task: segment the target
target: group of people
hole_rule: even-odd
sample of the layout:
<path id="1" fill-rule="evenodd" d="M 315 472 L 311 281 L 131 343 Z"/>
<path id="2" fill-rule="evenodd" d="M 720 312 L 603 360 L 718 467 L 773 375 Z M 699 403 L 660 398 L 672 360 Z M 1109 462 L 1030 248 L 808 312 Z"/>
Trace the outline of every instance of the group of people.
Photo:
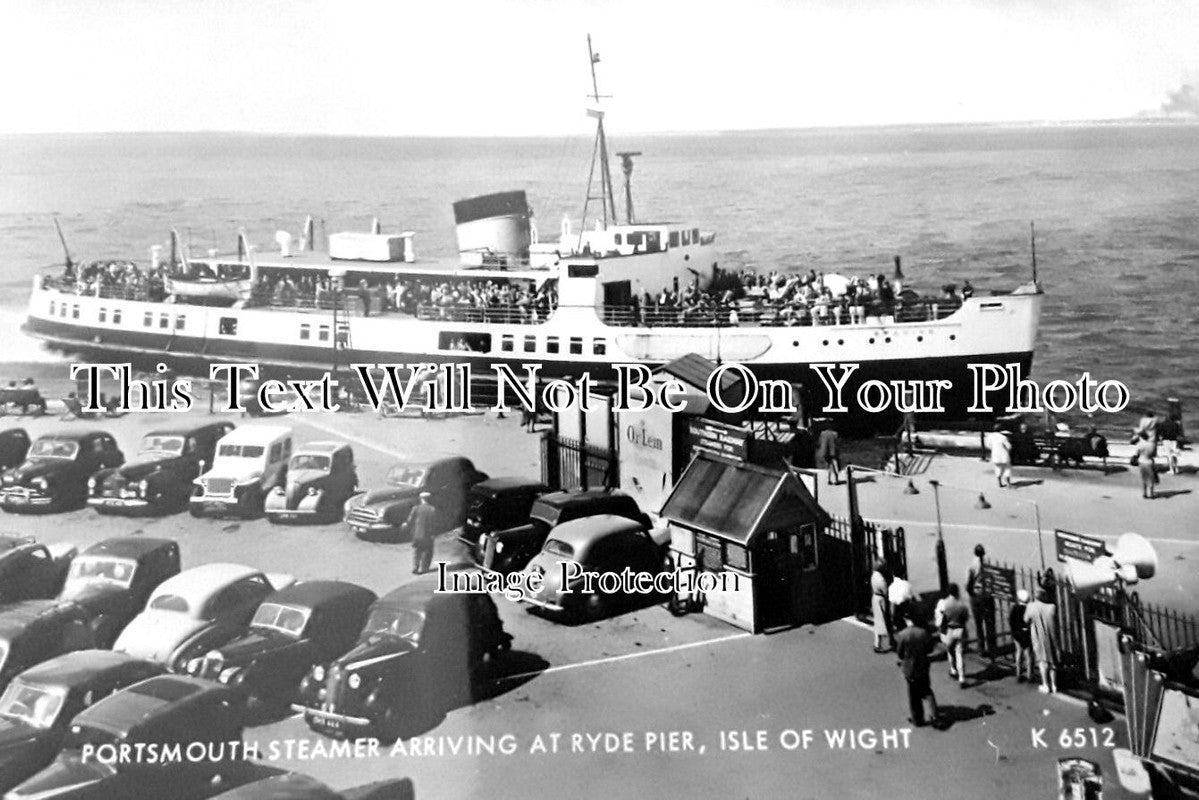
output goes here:
<path id="1" fill-rule="evenodd" d="M 1157 495 L 1157 486 L 1160 480 L 1157 468 L 1157 460 L 1159 455 L 1163 457 L 1168 470 L 1173 476 L 1179 473 L 1179 452 L 1181 433 L 1181 427 L 1178 421 L 1170 416 L 1162 420 L 1153 412 L 1141 418 L 1129 442 L 1136 448 L 1130 464 L 1137 467 L 1141 478 L 1143 499 L 1155 499 Z"/>
<path id="2" fill-rule="evenodd" d="M 166 297 L 166 267 L 146 270 L 131 261 L 109 260 L 92 262 L 86 265 L 75 265 L 72 261 L 67 264 L 58 285 L 61 290 L 81 296 L 96 296 L 153 302 L 162 302 Z"/>
<path id="3" fill-rule="evenodd" d="M 909 582 L 893 575 L 885 562 L 878 561 L 871 576 L 874 644 L 875 653 L 896 652 L 906 685 L 911 723 L 920 726 L 938 723 L 937 702 L 931 686 L 931 663 L 939 642 L 944 651 L 950 679 L 966 688 L 965 654 L 969 648 L 969 625 L 973 619 L 979 655 L 993 662 L 998 652 L 995 627 L 996 599 L 988 593 L 982 582 L 985 548 L 980 544 L 974 550 L 975 555 L 967 574 L 964 599 L 960 585 L 952 582 L 945 588 L 933 611 L 931 627 Z M 1019 589 L 1008 613 L 1008 628 L 1015 647 L 1016 677 L 1019 682 L 1032 681 L 1039 675 L 1039 692 L 1057 693 L 1056 669 L 1058 658 L 1055 597 L 1057 591 L 1051 575 L 1046 577 L 1034 596 L 1026 589 Z"/>
<path id="4" fill-rule="evenodd" d="M 7 413 L 10 408 L 17 410 L 20 415 L 43 414 L 47 409 L 47 403 L 32 378 L 27 378 L 19 384 L 15 381 L 10 381 L 0 393 L 0 411 Z"/>
<path id="5" fill-rule="evenodd" d="M 849 278 L 810 271 L 806 274 L 772 271 L 763 275 L 746 269 L 732 275 L 727 288 L 710 291 L 700 290 L 698 280 L 681 289 L 666 287 L 656 294 L 646 290 L 632 299 L 633 313 L 631 320 L 644 325 L 737 324 L 744 322 L 782 326 L 860 324 L 869 316 L 894 316 L 897 320 L 908 321 L 946 315 L 960 306 L 963 301 L 973 295 L 974 290 L 967 280 L 960 295 L 955 285 L 946 285 L 938 298 L 922 298 L 910 289 L 903 289 L 900 278 L 890 279 L 881 274 L 865 278 Z"/>

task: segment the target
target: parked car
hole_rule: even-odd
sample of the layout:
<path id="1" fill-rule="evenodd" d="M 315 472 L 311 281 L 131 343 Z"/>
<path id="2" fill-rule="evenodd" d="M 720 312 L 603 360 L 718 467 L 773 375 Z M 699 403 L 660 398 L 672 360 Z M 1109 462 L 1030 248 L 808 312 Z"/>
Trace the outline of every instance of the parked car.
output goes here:
<path id="1" fill-rule="evenodd" d="M 187 507 L 194 481 L 213 460 L 217 441 L 234 429 L 233 423 L 222 421 L 195 427 L 153 431 L 143 437 L 137 459 L 120 467 L 99 471 L 88 480 L 89 495 L 88 504 L 101 513 L 162 513 L 178 511 Z"/>
<path id="2" fill-rule="evenodd" d="M 256 516 L 262 512 L 265 498 L 274 487 L 285 484 L 287 464 L 292 452 L 292 428 L 280 426 L 246 425 L 235 429 L 218 442 L 212 468 L 194 481 L 193 493 L 190 499 L 190 510 L 193 516 L 233 514 L 248 517 Z"/>
<path id="3" fill-rule="evenodd" d="M 364 587 L 342 581 L 312 581 L 295 584 L 269 595 L 257 609 L 245 633 L 187 663 L 188 674 L 216 680 L 238 690 L 249 700 L 273 707 L 281 703 L 284 709 L 294 700 L 301 681 L 315 665 L 328 663 L 352 647 L 376 595 Z"/>
<path id="4" fill-rule="evenodd" d="M 0 470 L 10 469 L 22 463 L 25 459 L 30 446 L 30 439 L 28 433 L 23 428 L 11 428 L 0 431 Z"/>
<path id="5" fill-rule="evenodd" d="M 474 545 L 473 551 L 477 563 L 487 569 L 504 573 L 519 571 L 541 550 L 552 529 L 568 521 L 604 514 L 621 516 L 650 528 L 651 522 L 631 496 L 620 492 L 605 490 L 563 491 L 543 495 L 534 501 L 526 518 L 518 526 L 482 534 Z"/>
<path id="6" fill-rule="evenodd" d="M 79 507 L 86 503 L 89 478 L 99 470 L 122 465 L 125 457 L 111 435 L 102 431 L 64 432 L 45 435 L 37 439 L 29 449 L 26 460 L 19 466 L 4 473 L 0 478 L 0 507 L 10 512 L 48 512 Z"/>
<path id="7" fill-rule="evenodd" d="M 435 591 L 437 579 L 431 574 L 400 587 L 374 602 L 354 648 L 327 666 L 317 664 L 300 685 L 300 702 L 292 707 L 303 714 L 309 728 L 327 735 L 353 737 L 369 734 L 392 740 L 400 733 L 404 713 L 420 702 L 443 702 L 449 707 L 475 699 L 486 663 L 511 648 L 512 637 L 506 633 L 494 602 L 488 594 L 454 594 Z"/>
<path id="8" fill-rule="evenodd" d="M 271 775 L 249 782 L 215 796 L 212 800 L 412 800 L 416 797 L 411 779 L 391 779 L 337 792 L 310 776 L 292 772 L 286 772 Z"/>
<path id="9" fill-rule="evenodd" d="M 91 649 L 65 653 L 26 670 L 14 678 L 0 698 L 0 791 L 6 791 L 50 764 L 61 748 L 71 720 L 89 706 L 118 690 L 164 672 L 164 666 L 111 651 Z"/>
<path id="10" fill-rule="evenodd" d="M 220 791 L 222 771 L 239 768 L 233 757 L 220 760 L 182 758 L 165 764 L 147 757 L 104 763 L 94 755 L 86 758 L 83 747 L 152 746 L 160 758 L 166 750 L 195 748 L 216 753 L 230 753 L 229 742 L 240 742 L 242 735 L 239 704 L 233 692 L 220 684 L 185 676 L 161 675 L 139 682 L 102 699 L 75 717 L 68 732 L 63 750 L 50 765 L 9 792 L 5 797 L 14 800 L 55 797 L 76 800 L 145 800 L 152 797 L 185 800 L 210 797 Z"/>
<path id="11" fill-rule="evenodd" d="M 188 660 L 228 641 L 244 631 L 261 602 L 271 593 L 294 582 L 290 576 L 268 576 L 251 567 L 225 563 L 211 563 L 184 571 L 162 583 L 153 593 L 145 609 L 130 622 L 117 638 L 113 648 L 146 659 L 161 662 L 176 670 L 182 668 Z"/>
<path id="12" fill-rule="evenodd" d="M 179 546 L 175 541 L 167 539 L 135 537 L 119 537 L 104 540 L 86 549 L 72 561 L 59 599 L 76 602 L 88 610 L 97 647 L 111 647 L 119 633 L 145 606 L 152 592 L 165 580 L 179 574 L 181 568 Z"/>
<path id="13" fill-rule="evenodd" d="M 399 541 L 403 535 L 401 528 L 423 491 L 431 494 L 430 503 L 437 510 L 438 530 L 449 530 L 462 525 L 465 515 L 467 491 L 489 476 L 477 470 L 469 459 L 462 457 L 450 457 L 431 462 L 419 463 L 399 463 L 391 467 L 385 479 L 386 486 L 359 494 L 349 499 L 345 505 L 345 520 L 359 538 L 374 541 Z"/>
<path id="14" fill-rule="evenodd" d="M 278 484 L 265 499 L 265 512 L 270 522 L 298 519 L 313 519 L 321 521 L 333 521 L 339 518 L 347 500 L 358 492 L 357 477 L 352 449 L 348 444 L 340 442 L 313 442 L 297 448 L 289 460 L 285 484 Z"/>
<path id="15" fill-rule="evenodd" d="M 0 611 L 0 687 L 6 686 L 16 675 L 33 666 L 63 653 L 94 647 L 89 617 L 85 609 L 75 603 L 65 603 L 54 600 L 28 600 L 8 606 Z"/>
<path id="16" fill-rule="evenodd" d="M 588 592 L 581 590 L 581 578 L 562 583 L 561 561 L 576 561 L 585 571 L 620 573 L 627 567 L 631 572 L 657 574 L 665 567 L 670 536 L 667 529 L 652 531 L 644 524 L 621 516 L 604 514 L 566 522 L 554 528 L 539 554 L 530 563 L 526 569 L 541 573 L 543 580 L 540 592 L 525 595 L 522 601 L 551 614 L 577 620 L 598 619 L 642 599 L 644 595 L 607 594 L 599 590 Z"/>
<path id="17" fill-rule="evenodd" d="M 28 599 L 46 599 L 56 597 L 62 588 L 70 566 L 77 552 L 73 545 L 61 543 L 50 546 L 38 543 L 33 537 L 0 535 L 0 605 Z"/>
<path id="18" fill-rule="evenodd" d="M 493 477 L 472 486 L 468 494 L 466 515 L 459 538 L 472 552 L 477 563 L 482 563 L 483 551 L 479 549 L 481 543 L 486 543 L 486 534 L 526 523 L 529 519 L 530 510 L 535 500 L 550 490 L 538 480 L 515 477 Z"/>

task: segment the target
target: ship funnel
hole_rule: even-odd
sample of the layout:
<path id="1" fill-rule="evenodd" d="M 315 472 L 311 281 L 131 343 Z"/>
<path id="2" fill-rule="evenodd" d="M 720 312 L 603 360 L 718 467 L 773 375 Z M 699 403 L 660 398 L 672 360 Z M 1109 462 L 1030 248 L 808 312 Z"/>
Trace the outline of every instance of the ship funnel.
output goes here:
<path id="1" fill-rule="evenodd" d="M 504 263 L 513 263 L 527 259 L 531 240 L 531 211 L 524 191 L 510 191 L 461 200 L 453 204 L 459 253 L 483 254 L 485 259 L 502 259 Z"/>

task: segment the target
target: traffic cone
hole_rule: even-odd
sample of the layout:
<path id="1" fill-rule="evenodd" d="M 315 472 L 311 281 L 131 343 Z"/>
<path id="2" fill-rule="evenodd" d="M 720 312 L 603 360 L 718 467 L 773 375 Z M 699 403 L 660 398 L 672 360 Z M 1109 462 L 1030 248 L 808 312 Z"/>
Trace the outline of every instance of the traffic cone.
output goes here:
<path id="1" fill-rule="evenodd" d="M 909 479 L 907 485 L 903 491 L 904 494 L 910 495 L 914 495 L 919 494 L 919 490 L 914 486 L 912 479 Z"/>
<path id="2" fill-rule="evenodd" d="M 980 492 L 978 499 L 975 504 L 975 509 L 986 510 L 992 507 L 990 503 L 986 499 L 984 494 Z"/>

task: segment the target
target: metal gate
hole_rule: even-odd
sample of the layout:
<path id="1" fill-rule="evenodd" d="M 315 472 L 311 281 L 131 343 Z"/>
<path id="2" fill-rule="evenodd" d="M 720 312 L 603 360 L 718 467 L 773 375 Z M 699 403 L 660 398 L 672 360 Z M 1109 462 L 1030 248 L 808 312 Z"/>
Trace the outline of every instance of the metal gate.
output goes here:
<path id="1" fill-rule="evenodd" d="M 554 490 L 567 490 L 605 488 L 616 488 L 619 484 L 618 458 L 615 451 L 581 443 L 576 440 L 557 436 L 550 430 L 543 434 L 541 446 L 542 482 Z"/>

